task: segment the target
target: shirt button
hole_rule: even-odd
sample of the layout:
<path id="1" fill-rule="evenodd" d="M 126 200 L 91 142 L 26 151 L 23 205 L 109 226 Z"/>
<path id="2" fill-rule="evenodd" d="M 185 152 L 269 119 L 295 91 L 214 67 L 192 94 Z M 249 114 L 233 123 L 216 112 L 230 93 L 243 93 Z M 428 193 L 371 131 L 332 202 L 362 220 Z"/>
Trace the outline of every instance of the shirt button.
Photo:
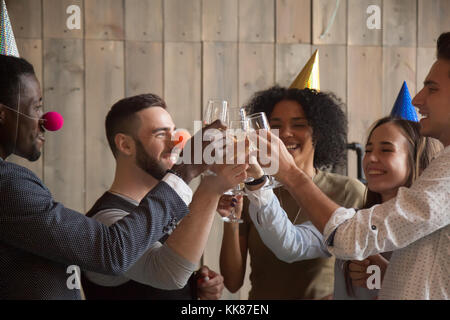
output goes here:
<path id="1" fill-rule="evenodd" d="M 371 228 L 372 230 L 376 230 L 378 228 L 374 225 L 372 225 Z"/>

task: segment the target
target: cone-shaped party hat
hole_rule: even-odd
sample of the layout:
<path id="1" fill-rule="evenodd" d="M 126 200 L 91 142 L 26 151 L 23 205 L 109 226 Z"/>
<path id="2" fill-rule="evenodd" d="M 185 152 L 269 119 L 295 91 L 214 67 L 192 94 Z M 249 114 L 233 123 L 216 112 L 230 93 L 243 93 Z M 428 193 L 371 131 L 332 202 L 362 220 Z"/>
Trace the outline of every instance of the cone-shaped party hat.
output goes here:
<path id="1" fill-rule="evenodd" d="M 396 100 L 393 108 L 391 112 L 391 116 L 408 120 L 418 122 L 418 117 L 415 109 L 411 101 L 411 97 L 407 85 L 406 80 L 403 84 L 398 96 Z"/>
<path id="2" fill-rule="evenodd" d="M 307 88 L 314 89 L 319 91 L 320 89 L 319 63 L 319 57 L 318 50 L 316 50 L 311 57 L 302 70 L 290 86 L 290 88 L 294 88 L 301 89 Z"/>
<path id="3" fill-rule="evenodd" d="M 12 28 L 4 0 L 1 0 L 0 7 L 0 54 L 5 55 L 9 55 L 19 57 L 19 55 Z"/>

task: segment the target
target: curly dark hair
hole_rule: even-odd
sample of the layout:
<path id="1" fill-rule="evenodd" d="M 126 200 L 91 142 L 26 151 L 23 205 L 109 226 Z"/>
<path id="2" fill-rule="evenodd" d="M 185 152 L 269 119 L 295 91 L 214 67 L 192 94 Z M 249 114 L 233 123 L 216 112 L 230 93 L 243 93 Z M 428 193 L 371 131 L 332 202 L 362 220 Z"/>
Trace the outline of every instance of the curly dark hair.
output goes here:
<path id="1" fill-rule="evenodd" d="M 303 109 L 309 124 L 313 130 L 312 139 L 313 145 L 315 149 L 314 156 L 314 168 L 331 168 L 344 162 L 346 158 L 347 128 L 347 119 L 343 111 L 343 103 L 335 94 L 331 93 L 319 92 L 315 90 L 306 88 L 301 90 L 293 88 L 289 89 L 279 86 L 275 86 L 265 90 L 257 92 L 245 106 L 246 110 L 249 114 L 259 112 L 265 112 L 269 119 L 272 112 L 276 104 L 284 100 L 290 100 L 299 103 Z"/>

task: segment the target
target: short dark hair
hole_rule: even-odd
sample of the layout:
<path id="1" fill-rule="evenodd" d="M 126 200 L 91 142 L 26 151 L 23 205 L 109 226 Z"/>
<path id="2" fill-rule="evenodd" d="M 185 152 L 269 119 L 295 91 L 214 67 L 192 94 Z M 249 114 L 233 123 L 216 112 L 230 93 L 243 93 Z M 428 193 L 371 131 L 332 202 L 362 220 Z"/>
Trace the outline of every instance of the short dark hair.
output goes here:
<path id="1" fill-rule="evenodd" d="M 337 96 L 332 93 L 326 93 L 306 88 L 301 90 L 294 88 L 289 89 L 279 86 L 275 86 L 268 89 L 256 93 L 247 104 L 245 107 L 249 113 L 261 112 L 265 112 L 269 119 L 276 104 L 282 101 L 287 100 L 296 101 L 301 105 L 303 109 L 309 124 L 313 130 L 312 139 L 315 150 L 314 155 L 314 167 L 319 168 L 336 166 L 344 162 L 346 157 L 347 125 L 347 120 L 343 110 L 343 104 Z"/>
<path id="2" fill-rule="evenodd" d="M 161 107 L 167 109 L 166 104 L 162 98 L 154 94 L 142 94 L 122 99 L 114 104 L 111 108 L 106 117 L 105 124 L 107 140 L 114 156 L 116 157 L 117 153 L 115 142 L 115 138 L 116 134 L 121 133 L 130 135 L 135 138 L 138 130 L 140 126 L 139 119 L 136 115 L 137 112 L 150 107 Z"/>
<path id="3" fill-rule="evenodd" d="M 439 37 L 437 41 L 437 58 L 440 59 L 450 60 L 450 32 L 445 32 L 447 33 L 442 33 Z"/>
<path id="4" fill-rule="evenodd" d="M 19 89 L 20 77 L 23 75 L 31 75 L 35 76 L 35 72 L 33 66 L 29 62 L 22 58 L 18 58 L 13 56 L 0 55 L 0 103 L 5 105 L 16 110 L 18 101 L 17 97 L 19 93 Z"/>

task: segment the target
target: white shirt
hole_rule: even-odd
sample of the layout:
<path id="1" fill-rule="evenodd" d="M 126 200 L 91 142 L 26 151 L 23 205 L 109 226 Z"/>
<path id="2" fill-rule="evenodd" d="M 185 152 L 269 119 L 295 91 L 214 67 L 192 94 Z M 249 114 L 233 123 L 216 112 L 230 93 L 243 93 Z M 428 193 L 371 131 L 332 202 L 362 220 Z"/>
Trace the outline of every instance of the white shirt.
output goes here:
<path id="1" fill-rule="evenodd" d="M 106 286 L 118 286 L 125 283 L 130 279 L 160 289 L 171 290 L 183 288 L 194 271 L 197 270 L 197 265 L 192 263 L 179 255 L 166 245 L 157 242 L 149 248 L 125 274 L 120 276 L 113 276 L 92 272 L 86 272 L 86 277 L 91 281 L 99 285 Z M 192 200 L 192 191 L 186 183 L 180 178 L 173 174 L 167 173 L 162 180 L 171 186 L 188 206 Z M 110 209 L 100 211 L 92 217 L 108 226 L 112 225 L 130 213 L 119 209 Z M 136 205 L 140 204 L 139 203 L 122 195 L 116 195 Z"/>
<path id="2" fill-rule="evenodd" d="M 414 183 L 410 188 L 400 188 L 396 198 L 368 209 L 361 210 L 356 213 L 354 209 L 339 208 L 333 214 L 324 229 L 324 234 L 329 252 L 341 259 L 356 259 L 361 260 L 367 257 L 381 252 L 394 251 L 384 278 L 380 292 L 379 299 L 450 299 L 450 146 L 447 146 Z"/>

